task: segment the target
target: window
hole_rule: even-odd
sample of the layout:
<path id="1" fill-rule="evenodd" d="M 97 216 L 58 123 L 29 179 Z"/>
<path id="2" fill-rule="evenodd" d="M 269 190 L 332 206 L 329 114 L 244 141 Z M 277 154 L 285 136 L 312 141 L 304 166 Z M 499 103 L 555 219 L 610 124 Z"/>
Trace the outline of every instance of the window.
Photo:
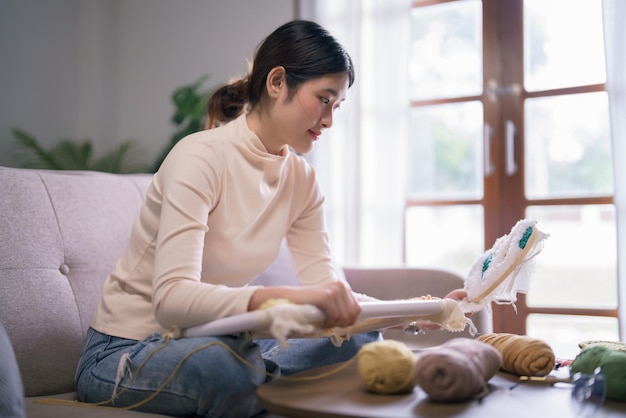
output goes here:
<path id="1" fill-rule="evenodd" d="M 405 213 L 405 262 L 412 264 L 439 264 L 468 270 L 473 261 L 521 218 L 537 219 L 542 230 L 550 234 L 543 252 L 537 257 L 528 295 L 520 295 L 516 311 L 510 306 L 494 307 L 494 331 L 533 335 L 558 346 L 563 353 L 576 352 L 578 342 L 590 339 L 618 340 L 616 215 L 613 203 L 613 177 L 607 95 L 605 91 L 605 76 L 601 0 L 440 0 L 414 1 L 411 12 L 412 32 L 409 63 L 411 105 L 408 190 Z"/>

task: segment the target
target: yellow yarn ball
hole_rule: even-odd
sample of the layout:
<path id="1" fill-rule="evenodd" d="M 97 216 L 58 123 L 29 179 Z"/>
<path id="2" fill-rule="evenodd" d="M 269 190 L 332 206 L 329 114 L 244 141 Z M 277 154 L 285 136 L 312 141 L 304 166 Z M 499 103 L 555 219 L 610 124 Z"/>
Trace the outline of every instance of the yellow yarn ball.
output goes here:
<path id="1" fill-rule="evenodd" d="M 292 303 L 289 299 L 281 298 L 270 298 L 264 302 L 259 306 L 258 310 L 262 310 L 271 308 L 278 305 L 286 304 L 290 304 Z"/>
<path id="2" fill-rule="evenodd" d="M 414 366 L 416 361 L 416 357 L 412 351 L 403 343 L 393 340 L 387 340 L 365 344 L 359 351 L 358 355 L 358 373 L 367 390 L 381 394 L 394 394 L 411 392 L 415 386 L 414 379 Z"/>

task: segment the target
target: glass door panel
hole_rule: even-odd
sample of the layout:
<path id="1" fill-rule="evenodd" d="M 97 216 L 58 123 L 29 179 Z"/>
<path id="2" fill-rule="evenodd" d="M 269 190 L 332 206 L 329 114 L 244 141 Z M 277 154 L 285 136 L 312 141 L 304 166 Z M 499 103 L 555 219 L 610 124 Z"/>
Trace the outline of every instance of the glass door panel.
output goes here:
<path id="1" fill-rule="evenodd" d="M 536 98 L 525 100 L 525 136 L 526 149 L 525 157 L 526 167 L 525 174 L 526 195 L 529 199 L 609 195 L 613 193 L 613 177 L 608 109 L 608 100 L 606 92 L 590 93 Z"/>
<path id="2" fill-rule="evenodd" d="M 481 205 L 456 205 L 454 206 L 431 206 L 411 207 L 406 210 L 406 260 L 408 264 L 413 265 L 439 266 L 456 269 L 463 273 L 467 273 L 476 259 L 483 253 L 484 231 L 484 225 L 483 221 L 484 213 Z"/>
<path id="3" fill-rule="evenodd" d="M 409 199 L 480 199 L 483 194 L 483 142 L 482 132 L 483 120 L 482 103 L 475 101 L 470 102 L 418 107 L 411 109 L 411 133 L 409 149 Z"/>
<path id="4" fill-rule="evenodd" d="M 524 54 L 525 86 L 528 91 L 534 91 L 602 83 L 606 82 L 602 22 L 602 9 L 601 0 L 524 0 Z"/>
<path id="5" fill-rule="evenodd" d="M 558 315 L 530 314 L 527 319 L 527 323 L 528 335 L 541 339 L 549 344 L 555 352 L 560 358 L 571 359 L 575 358 L 580 352 L 579 343 L 592 340 L 609 341 L 619 341 L 619 335 L 618 322 L 617 318 L 599 317 L 576 315 Z"/>
<path id="6" fill-rule="evenodd" d="M 478 0 L 468 0 L 460 2 L 452 2 L 413 8 L 411 12 L 412 26 L 412 41 L 409 65 L 409 79 L 411 87 L 411 99 L 416 100 L 462 96 L 472 96 L 482 94 L 482 2 Z"/>
<path id="7" fill-rule="evenodd" d="M 617 275 L 616 232 L 615 211 L 613 205 L 569 205 L 567 206 L 534 206 L 527 209 L 527 217 L 538 220 L 540 229 L 550 234 L 540 255 L 533 260 L 535 264 L 526 300 L 528 306 L 572 308 L 613 309 L 617 308 Z"/>

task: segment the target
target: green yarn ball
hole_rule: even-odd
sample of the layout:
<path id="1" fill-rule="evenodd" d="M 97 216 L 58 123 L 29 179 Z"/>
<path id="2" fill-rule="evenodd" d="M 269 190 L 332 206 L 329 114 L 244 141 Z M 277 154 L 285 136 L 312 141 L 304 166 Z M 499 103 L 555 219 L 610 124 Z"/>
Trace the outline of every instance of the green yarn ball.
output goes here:
<path id="1" fill-rule="evenodd" d="M 601 359 L 611 351 L 603 346 L 591 346 L 588 348 L 583 350 L 579 353 L 571 364 L 570 369 L 571 376 L 572 375 L 577 372 L 592 375 L 597 367 L 599 367 Z"/>
<path id="2" fill-rule="evenodd" d="M 626 352 L 610 350 L 600 361 L 600 366 L 607 379 L 607 398 L 613 400 L 626 402 Z"/>
<path id="3" fill-rule="evenodd" d="M 593 374 L 596 368 L 600 367 L 606 378 L 607 386 L 607 399 L 618 401 L 626 402 L 626 352 L 622 351 L 611 350 L 603 346 L 590 346 L 582 351 L 575 359 L 570 366 L 570 371 L 571 375 L 580 372 L 586 374 Z"/>

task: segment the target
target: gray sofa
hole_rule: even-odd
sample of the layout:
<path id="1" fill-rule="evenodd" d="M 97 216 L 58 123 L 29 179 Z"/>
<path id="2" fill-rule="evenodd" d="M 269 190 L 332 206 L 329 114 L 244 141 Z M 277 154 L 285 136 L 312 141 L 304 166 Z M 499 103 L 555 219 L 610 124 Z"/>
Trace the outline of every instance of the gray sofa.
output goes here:
<path id="1" fill-rule="evenodd" d="M 150 180 L 149 175 L 130 175 L 120 176 L 91 172 L 59 172 L 6 168 L 0 168 L 0 302 L 0 321 L 4 326 L 13 346 L 21 374 L 26 400 L 25 404 L 28 417 L 116 416 L 123 417 L 137 416 L 137 412 L 52 405 L 36 401 L 52 396 L 65 399 L 74 399 L 74 373 L 84 337 L 99 297 L 101 283 L 124 249 L 131 226 Z"/>
<path id="2" fill-rule="evenodd" d="M 102 282 L 125 247 L 132 223 L 138 211 L 151 177 L 147 175 L 119 175 L 91 172 L 53 171 L 21 169 L 0 167 L 0 291 L 0 324 L 4 326 L 15 353 L 25 393 L 25 406 L 28 417 L 147 417 L 152 415 L 130 411 L 51 404 L 50 398 L 75 400 L 74 374 L 84 337 L 99 297 Z M 394 269 L 402 274 L 395 278 L 392 270 L 384 271 L 385 281 L 373 270 L 346 269 L 347 277 L 357 290 L 364 290 L 375 296 L 390 298 L 424 294 L 443 295 L 450 288 L 462 284 L 462 279 L 452 274 L 433 271 L 421 272 L 428 280 L 419 281 L 406 269 Z M 283 251 L 274 265 L 257 280 L 261 283 L 269 284 L 295 281 L 288 255 Z M 478 320 L 479 330 L 488 332 L 488 319 Z M 437 280 L 436 274 L 454 277 L 456 281 Z M 389 289 L 394 289 L 398 296 L 389 293 Z M 3 352 L 0 361 L 7 361 Z"/>

